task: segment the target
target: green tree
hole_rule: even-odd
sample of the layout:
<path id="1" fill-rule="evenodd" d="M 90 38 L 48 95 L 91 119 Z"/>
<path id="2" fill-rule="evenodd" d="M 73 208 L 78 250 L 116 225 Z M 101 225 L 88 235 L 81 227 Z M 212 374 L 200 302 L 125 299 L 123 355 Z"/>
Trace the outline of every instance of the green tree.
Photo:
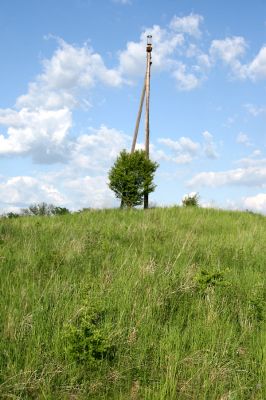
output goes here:
<path id="1" fill-rule="evenodd" d="M 20 210 L 22 215 L 37 216 L 41 216 L 62 215 L 67 214 L 70 212 L 67 208 L 54 206 L 53 204 L 48 204 L 44 202 L 36 204 L 31 204 L 28 208 Z"/>
<path id="2" fill-rule="evenodd" d="M 135 206 L 140 205 L 143 203 L 144 194 L 148 194 L 154 191 L 156 186 L 154 185 L 153 180 L 155 172 L 158 167 L 157 163 L 150 160 L 146 157 L 146 153 L 142 150 L 135 151 L 134 153 L 127 153 L 124 149 L 120 154 L 109 172 L 109 188 L 114 191 L 117 198 L 121 199 L 121 207 L 126 207 L 131 208 Z"/>
<path id="3" fill-rule="evenodd" d="M 188 194 L 183 197 L 182 201 L 182 205 L 185 207 L 193 206 L 194 207 L 199 207 L 199 194 L 194 192 L 189 194 Z"/>

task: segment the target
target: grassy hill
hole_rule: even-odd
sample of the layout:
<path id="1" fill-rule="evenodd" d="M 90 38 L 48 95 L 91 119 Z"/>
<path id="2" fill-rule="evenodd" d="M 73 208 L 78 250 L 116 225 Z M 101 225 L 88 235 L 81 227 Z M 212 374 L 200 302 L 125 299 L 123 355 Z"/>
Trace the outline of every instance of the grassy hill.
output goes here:
<path id="1" fill-rule="evenodd" d="M 265 317 L 266 218 L 256 214 L 202 209 L 176 207 L 143 211 L 102 210 L 55 217 L 23 217 L 16 219 L 0 219 L 0 399 L 96 399 L 131 400 L 146 399 L 153 400 L 170 399 L 220 400 L 265 399 L 265 348 L 266 344 Z"/>

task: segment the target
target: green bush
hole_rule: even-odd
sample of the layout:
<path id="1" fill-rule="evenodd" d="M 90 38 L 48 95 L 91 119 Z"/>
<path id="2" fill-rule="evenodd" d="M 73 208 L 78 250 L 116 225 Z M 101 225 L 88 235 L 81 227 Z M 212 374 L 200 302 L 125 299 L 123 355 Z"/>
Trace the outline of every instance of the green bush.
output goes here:
<path id="1" fill-rule="evenodd" d="M 66 346 L 65 345 L 66 356 L 76 363 L 92 367 L 98 365 L 98 363 L 104 360 L 111 361 L 114 359 L 116 351 L 116 346 L 112 343 L 111 336 L 111 326 L 105 323 L 106 310 L 96 307 L 86 306 L 80 316 L 73 322 L 66 326 L 65 330 Z"/>
<path id="2" fill-rule="evenodd" d="M 199 197 L 198 193 L 192 193 L 185 195 L 182 200 L 182 205 L 185 207 L 191 206 L 195 207 L 199 207 Z"/>
<path id="3" fill-rule="evenodd" d="M 55 206 L 51 211 L 52 215 L 63 215 L 70 214 L 70 212 L 67 208 L 58 206 Z"/>
<path id="4" fill-rule="evenodd" d="M 204 291 L 209 288 L 219 286 L 228 286 L 229 282 L 225 279 L 225 275 L 227 271 L 215 270 L 207 270 L 203 269 L 197 274 L 195 279 L 196 279 L 197 286 L 200 291 Z"/>
<path id="5" fill-rule="evenodd" d="M 158 167 L 158 164 L 148 159 L 145 152 L 141 150 L 131 153 L 127 153 L 124 149 L 118 157 L 109 173 L 109 186 L 111 190 L 113 190 L 117 198 L 121 199 L 121 207 L 131 208 L 143 204 L 144 194 L 149 194 L 155 190 L 155 185 L 153 184 L 153 180 L 155 172 Z"/>
<path id="6" fill-rule="evenodd" d="M 20 215 L 18 213 L 12 212 L 8 212 L 6 215 L 7 218 L 18 218 Z"/>

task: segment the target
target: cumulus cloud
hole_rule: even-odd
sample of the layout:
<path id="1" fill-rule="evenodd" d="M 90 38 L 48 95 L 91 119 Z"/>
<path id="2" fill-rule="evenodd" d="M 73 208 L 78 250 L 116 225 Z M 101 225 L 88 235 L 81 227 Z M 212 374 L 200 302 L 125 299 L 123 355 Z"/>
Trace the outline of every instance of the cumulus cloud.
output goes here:
<path id="1" fill-rule="evenodd" d="M 199 37 L 201 36 L 200 24 L 202 23 L 204 19 L 203 16 L 196 14 L 190 13 L 192 14 L 182 17 L 174 16 L 170 23 L 170 27 L 172 30 L 190 35 L 190 36 Z"/>
<path id="2" fill-rule="evenodd" d="M 114 69 L 107 69 L 100 55 L 96 53 L 86 44 L 80 47 L 68 44 L 62 40 L 58 40 L 59 46 L 50 59 L 43 60 L 43 72 L 39 75 L 29 84 L 28 93 L 18 97 L 15 109 L 0 109 L 0 124 L 7 127 L 5 135 L 0 133 L 0 155 L 30 155 L 35 163 L 46 163 L 65 162 L 69 159 L 74 142 L 68 138 L 72 125 L 72 110 L 83 102 L 83 90 L 92 88 L 97 82 L 109 86 L 118 86 L 123 82 L 119 72 Z"/>
<path id="3" fill-rule="evenodd" d="M 239 36 L 234 37 L 228 37 L 224 39 L 220 40 L 213 40 L 210 47 L 210 55 L 214 63 L 217 60 L 223 60 L 224 64 L 230 66 L 234 74 L 243 79 L 246 75 L 246 69 L 239 60 L 245 53 L 247 48 L 247 44 L 244 38 Z"/>
<path id="4" fill-rule="evenodd" d="M 118 205 L 107 185 L 107 172 L 122 148 L 128 148 L 131 141 L 129 137 L 122 132 L 102 125 L 97 129 L 89 129 L 88 133 L 84 133 L 75 139 L 67 141 L 68 145 L 67 152 L 68 162 L 62 165 L 55 171 L 48 173 L 37 173 L 34 177 L 30 176 L 19 176 L 11 178 L 4 178 L 0 179 L 0 207 L 3 210 L 11 210 L 26 207 L 32 203 L 46 202 L 65 206 L 72 209 L 76 209 L 86 207 L 110 207 Z"/>
<path id="5" fill-rule="evenodd" d="M 74 143 L 73 143 L 71 155 L 71 163 L 72 167 L 83 168 L 81 169 L 86 170 L 106 172 L 106 171 L 122 149 L 128 148 L 131 138 L 123 133 L 115 129 L 109 128 L 103 125 L 98 129 L 91 129 L 90 134 L 86 134 L 80 135 Z"/>
<path id="6" fill-rule="evenodd" d="M 210 55 L 214 58 L 219 58 L 227 64 L 234 64 L 237 59 L 245 54 L 247 46 L 245 39 L 242 37 L 231 37 L 233 38 L 228 38 L 220 40 L 213 40 L 211 44 L 210 51 Z"/>
<path id="7" fill-rule="evenodd" d="M 240 186 L 238 185 L 253 187 L 265 187 L 266 177 L 266 167 L 261 168 L 256 166 L 251 166 L 253 167 L 241 168 L 227 171 L 215 172 L 202 172 L 195 175 L 192 179 L 187 182 L 188 186 L 193 187 L 216 187 L 228 185 L 233 185 Z"/>
<path id="8" fill-rule="evenodd" d="M 204 156 L 210 159 L 214 159 L 218 158 L 217 145 L 215 144 L 213 135 L 209 131 L 204 131 L 202 134 L 203 139 L 202 143 L 196 142 L 187 137 L 182 137 L 175 141 L 169 138 L 159 138 L 157 141 L 165 146 L 173 152 L 175 156 L 167 156 L 166 161 L 170 161 L 174 162 L 178 164 L 187 164 L 192 162 L 196 157 L 200 157 Z"/>
<path id="9" fill-rule="evenodd" d="M 200 144 L 191 140 L 190 138 L 186 137 L 181 137 L 179 140 L 175 141 L 171 139 L 167 138 L 159 138 L 158 141 L 161 145 L 162 144 L 168 148 L 172 151 L 174 155 L 170 156 L 167 157 L 166 161 L 170 161 L 175 163 L 178 164 L 187 164 L 193 161 L 193 160 L 197 155 L 200 148 Z"/>
<path id="10" fill-rule="evenodd" d="M 252 210 L 259 212 L 266 213 L 266 193 L 259 193 L 259 194 L 242 199 L 243 207 L 247 209 Z"/>
<path id="11" fill-rule="evenodd" d="M 66 180 L 65 184 L 66 192 L 71 194 L 71 204 L 73 208 L 82 208 L 86 207 L 97 208 L 106 208 L 113 207 L 118 204 L 116 203 L 114 195 L 108 187 L 108 181 L 106 175 L 98 175 L 94 177 L 87 176 L 76 178 Z"/>
<path id="12" fill-rule="evenodd" d="M 30 176 L 19 176 L 6 179 L 2 179 L 0 182 L 0 195 L 2 207 L 24 207 L 30 204 L 42 201 L 55 204 L 61 204 L 66 202 L 65 197 L 52 185 Z"/>
<path id="13" fill-rule="evenodd" d="M 66 108 L 56 110 L 38 109 L 31 109 L 23 108 L 19 111 L 11 110 L 0 110 L 0 124 L 8 126 L 7 131 L 7 136 L 0 135 L 0 155 L 31 155 L 34 161 L 40 163 L 51 163 L 65 160 L 67 144 L 65 140 L 72 123 L 71 112 Z"/>
<path id="14" fill-rule="evenodd" d="M 174 52 L 184 43 L 184 38 L 182 34 L 178 34 L 162 28 L 157 24 L 152 27 L 144 30 L 141 34 L 138 42 L 131 41 L 127 43 L 125 50 L 119 53 L 119 65 L 118 70 L 121 75 L 132 76 L 144 75 L 146 59 L 144 55 L 146 50 L 147 35 L 152 35 L 153 46 L 157 50 L 152 53 L 153 70 L 168 70 L 175 62 L 175 57 L 173 57 Z"/>
<path id="15" fill-rule="evenodd" d="M 56 171 L 45 174 L 38 174 L 34 176 L 19 176 L 11 178 L 6 178 L 2 177 L 0 181 L 0 207 L 5 210 L 16 207 L 25 207 L 32 203 L 45 202 L 66 206 L 72 209 L 87 207 L 106 207 L 115 206 L 116 202 L 112 193 L 108 188 L 107 183 L 107 172 L 121 149 L 129 147 L 129 137 L 122 132 L 107 127 L 103 125 L 98 129 L 90 129 L 89 133 L 80 136 L 72 142 L 69 142 L 68 157 L 68 162 Z"/>
<path id="16" fill-rule="evenodd" d="M 197 88 L 205 78 L 206 71 L 212 66 L 210 56 L 202 51 L 197 43 L 190 42 L 201 35 L 200 26 L 204 19 L 201 15 L 191 14 L 183 17 L 175 16 L 167 27 L 163 28 L 158 24 L 146 29 L 141 33 L 139 41 L 132 41 L 128 42 L 125 49 L 119 53 L 119 63 L 118 70 L 121 75 L 130 79 L 136 76 L 143 76 L 145 69 L 145 64 L 146 60 L 143 55 L 145 54 L 146 40 L 148 34 L 152 35 L 153 45 L 155 50 L 152 54 L 152 70 L 157 71 L 169 71 L 176 81 L 178 89 L 188 91 Z M 183 61 L 179 61 L 182 56 Z"/>
<path id="17" fill-rule="evenodd" d="M 235 78 L 242 79 L 249 79 L 255 82 L 261 80 L 266 79 L 266 46 L 262 46 L 257 55 L 248 63 L 244 63 L 240 61 L 246 53 L 248 46 L 246 41 L 244 37 L 239 36 L 229 37 L 221 40 L 213 40 L 211 44 L 209 53 L 214 64 L 217 60 L 222 60 L 224 64 L 229 66 Z"/>
<path id="18" fill-rule="evenodd" d="M 130 79 L 135 77 L 144 75 L 146 59 L 144 58 L 147 35 L 152 35 L 153 46 L 155 50 L 152 54 L 152 70 L 157 71 L 168 71 L 173 76 L 177 83 L 177 89 L 185 91 L 189 91 L 199 87 L 201 83 L 206 77 L 206 73 L 210 68 L 212 63 L 209 55 L 201 50 L 198 44 L 190 41 L 200 36 L 201 32 L 199 28 L 204 19 L 201 15 L 191 14 L 184 17 L 174 17 L 166 28 L 156 25 L 146 29 L 141 33 L 139 41 L 132 41 L 128 42 L 125 49 L 119 53 L 119 63 L 118 70 L 122 76 Z M 179 61 L 182 56 L 183 61 Z"/>
<path id="19" fill-rule="evenodd" d="M 187 66 L 179 61 L 177 69 L 173 72 L 174 79 L 175 78 L 177 83 L 177 87 L 181 90 L 185 91 L 189 91 L 194 89 L 200 86 L 201 82 L 200 78 L 198 77 L 194 74 L 190 72 L 187 72 Z"/>
<path id="20" fill-rule="evenodd" d="M 84 89 L 91 88 L 98 82 L 111 86 L 118 86 L 122 84 L 122 80 L 120 74 L 114 69 L 108 69 L 105 65 L 102 57 L 86 44 L 80 47 L 69 44 L 62 40 L 58 39 L 59 46 L 51 58 L 43 60 L 43 71 L 34 81 L 29 84 L 28 93 L 19 97 L 16 102 L 16 106 L 19 108 L 23 107 L 32 108 L 40 107 L 48 109 L 56 109 L 67 106 L 71 108 L 77 106 L 80 92 Z"/>
<path id="21" fill-rule="evenodd" d="M 265 79 L 266 77 L 266 46 L 263 46 L 260 50 L 256 57 L 253 60 L 247 67 L 247 73 L 250 78 L 255 81 Z"/>
<path id="22" fill-rule="evenodd" d="M 178 152 L 183 152 L 188 153 L 192 155 L 195 155 L 198 151 L 200 147 L 199 143 L 193 141 L 189 138 L 187 137 L 182 137 L 179 140 L 175 141 L 171 140 L 173 139 L 166 138 L 162 138 L 158 139 L 158 142 L 165 145 L 166 146 L 171 149 Z"/>
<path id="23" fill-rule="evenodd" d="M 27 207 L 31 204 L 43 202 L 51 203 L 55 205 L 65 206 L 71 209 L 80 209 L 86 207 L 98 208 L 107 207 L 114 207 L 117 203 L 113 194 L 107 186 L 107 176 L 99 175 L 93 177 L 89 176 L 76 176 L 66 169 L 57 174 L 51 174 L 50 176 L 40 175 L 38 177 L 24 176 L 19 176 L 0 180 L 0 207 L 3 211 L 18 210 Z"/>

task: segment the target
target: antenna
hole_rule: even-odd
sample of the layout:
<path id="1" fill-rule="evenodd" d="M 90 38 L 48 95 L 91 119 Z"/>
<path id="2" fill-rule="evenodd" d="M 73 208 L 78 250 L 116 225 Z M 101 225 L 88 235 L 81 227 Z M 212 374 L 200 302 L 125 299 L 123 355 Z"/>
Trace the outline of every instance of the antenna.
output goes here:
<path id="1" fill-rule="evenodd" d="M 152 63 L 151 59 L 152 45 L 152 35 L 147 35 L 146 56 L 146 70 L 143 88 L 139 107 L 133 139 L 131 150 L 131 154 L 135 151 L 140 121 L 143 107 L 145 95 L 146 95 L 146 105 L 145 126 L 145 150 L 147 158 L 149 158 L 149 148 L 150 134 L 149 117 L 150 95 L 150 83 L 151 67 Z M 144 209 L 148 209 L 148 194 L 144 194 Z"/>

